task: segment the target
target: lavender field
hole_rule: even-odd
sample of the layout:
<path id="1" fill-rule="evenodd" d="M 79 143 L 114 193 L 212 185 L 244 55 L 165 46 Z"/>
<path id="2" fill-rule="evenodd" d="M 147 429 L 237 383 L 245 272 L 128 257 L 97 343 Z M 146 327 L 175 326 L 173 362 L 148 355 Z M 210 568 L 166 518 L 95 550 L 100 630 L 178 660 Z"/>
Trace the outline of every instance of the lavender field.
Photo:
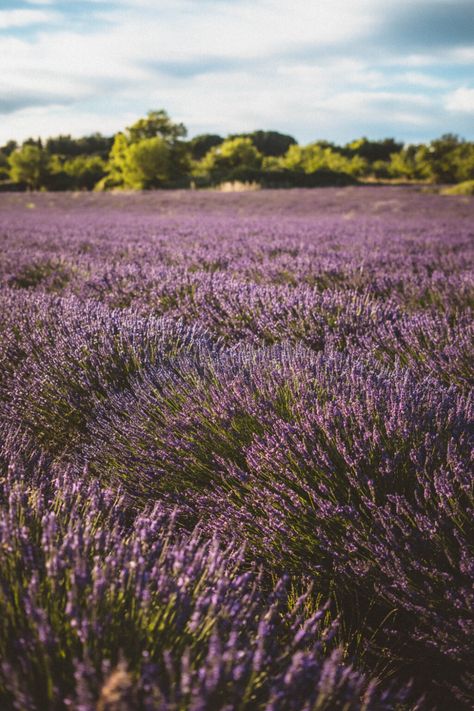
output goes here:
<path id="1" fill-rule="evenodd" d="M 233 193 L 182 191 L 129 194 L 0 194 L 0 708 L 6 710 L 149 711 L 392 711 L 471 709 L 474 704 L 474 555 L 473 416 L 474 198 L 447 197 L 401 186 Z"/>

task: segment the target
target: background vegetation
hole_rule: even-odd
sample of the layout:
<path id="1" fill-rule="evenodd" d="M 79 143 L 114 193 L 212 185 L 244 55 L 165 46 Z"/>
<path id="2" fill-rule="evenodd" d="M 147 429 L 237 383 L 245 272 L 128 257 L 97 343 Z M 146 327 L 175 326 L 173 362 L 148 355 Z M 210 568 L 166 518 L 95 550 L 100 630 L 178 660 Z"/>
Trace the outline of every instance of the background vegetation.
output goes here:
<path id="1" fill-rule="evenodd" d="M 412 181 L 445 184 L 462 184 L 474 180 L 474 144 L 452 134 L 446 134 L 426 144 L 406 145 L 391 138 L 375 141 L 363 137 L 342 146 L 320 139 L 302 147 L 292 136 L 273 131 L 261 131 L 224 137 L 212 134 L 198 135 L 187 141 L 187 127 L 171 120 L 165 110 L 150 112 L 131 126 L 111 137 L 106 137 L 98 133 L 76 139 L 68 135 L 54 137 L 44 141 L 30 138 L 19 145 L 12 140 L 0 148 L 0 190 L 87 190 L 210 187 L 229 181 L 255 182 L 265 187 L 309 187 L 350 184 L 359 181 Z M 461 190 L 461 194 L 469 194 L 469 190 Z"/>

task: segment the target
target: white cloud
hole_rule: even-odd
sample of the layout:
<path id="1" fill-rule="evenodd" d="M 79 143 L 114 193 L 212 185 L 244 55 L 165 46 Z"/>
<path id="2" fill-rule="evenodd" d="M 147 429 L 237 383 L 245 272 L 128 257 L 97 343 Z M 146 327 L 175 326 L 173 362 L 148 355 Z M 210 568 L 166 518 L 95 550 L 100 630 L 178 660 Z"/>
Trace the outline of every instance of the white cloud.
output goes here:
<path id="1" fill-rule="evenodd" d="M 59 19 L 59 15 L 50 11 L 45 10 L 23 9 L 12 9 L 10 10 L 0 10 L 0 30 L 24 27 L 36 24 L 55 22 Z"/>
<path id="2" fill-rule="evenodd" d="M 417 54 L 394 54 L 370 43 L 384 37 L 378 34 L 385 13 L 396 6 L 395 0 L 387 0 L 382 9 L 378 0 L 294 0 L 290 11 L 288 0 L 110 0 L 89 0 L 88 28 L 74 24 L 74 20 L 54 11 L 54 0 L 30 0 L 31 10 L 0 11 L 0 24 L 49 22 L 27 35 L 0 35 L 0 106 L 4 111 L 0 125 L 0 140 L 60 132 L 81 133 L 98 130 L 108 133 L 126 125 L 149 109 L 165 107 L 175 119 L 185 121 L 191 132 L 218 131 L 224 133 L 270 126 L 293 133 L 302 140 L 313 137 L 357 134 L 358 126 L 377 127 L 393 134 L 396 120 L 403 127 L 430 126 L 444 108 L 432 96 L 449 90 L 449 83 L 435 74 L 449 56 L 453 62 L 469 63 L 468 50 L 447 50 L 430 57 L 430 50 Z M 454 91 L 444 106 L 469 104 L 470 100 Z M 410 0 L 398 0 L 408 6 Z"/>
<path id="3" fill-rule="evenodd" d="M 474 113 L 474 88 L 462 87 L 456 90 L 447 96 L 446 107 L 450 112 Z"/>
<path id="4" fill-rule="evenodd" d="M 58 104 L 52 104 L 48 106 L 34 107 L 20 110 L 15 113 L 15 123 L 17 140 L 40 136 L 45 137 L 67 133 L 78 136 L 89 134 L 101 129 L 100 128 L 101 115 L 91 111 L 76 109 L 71 112 L 69 108 Z M 107 115 L 107 122 L 111 132 L 115 132 L 123 128 L 121 117 L 115 119 Z M 13 136 L 1 126 L 0 131 L 0 142 L 4 142 Z"/>
<path id="5" fill-rule="evenodd" d="M 289 50 L 300 51 L 309 44 L 314 48 L 324 48 L 334 43 L 352 40 L 370 30 L 374 23 L 374 18 L 370 10 L 373 0 L 359 0 L 351 5 L 345 0 L 321 1 L 317 3 L 310 3 L 305 0 L 294 0 L 290 12 L 287 0 L 270 0 L 230 2 L 215 2 L 180 0 L 163 0 L 159 3 L 141 0 L 112 8 L 102 16 L 114 25 L 110 32 L 117 37 L 128 36 L 128 46 L 121 49 L 139 55 L 180 59 L 203 56 L 243 58 L 262 57 L 270 52 L 281 53 Z"/>
<path id="6" fill-rule="evenodd" d="M 430 89 L 445 88 L 449 87 L 449 83 L 446 79 L 441 79 L 435 76 L 430 75 L 426 73 L 411 71 L 413 72 L 406 72 L 401 74 L 397 77 L 397 81 L 410 86 L 415 86 Z"/>
<path id="7" fill-rule="evenodd" d="M 456 49 L 452 51 L 452 59 L 457 62 L 461 63 L 470 64 L 474 63 L 474 44 L 470 47 L 464 47 Z"/>

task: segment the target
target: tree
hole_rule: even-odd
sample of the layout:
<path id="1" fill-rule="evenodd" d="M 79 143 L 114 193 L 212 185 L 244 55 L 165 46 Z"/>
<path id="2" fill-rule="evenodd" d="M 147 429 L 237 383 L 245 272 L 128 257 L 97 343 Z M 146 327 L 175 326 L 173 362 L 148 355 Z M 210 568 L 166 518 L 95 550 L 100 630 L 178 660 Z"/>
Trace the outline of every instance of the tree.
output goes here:
<path id="1" fill-rule="evenodd" d="M 76 187 L 74 177 L 67 173 L 65 169 L 65 161 L 60 155 L 49 156 L 48 165 L 48 172 L 44 179 L 44 187 L 50 191 L 55 191 L 74 190 Z"/>
<path id="2" fill-rule="evenodd" d="M 125 181 L 124 174 L 126 169 L 127 153 L 129 142 L 123 132 L 120 132 L 115 135 L 113 144 L 109 156 L 109 161 L 107 167 L 108 176 L 104 182 L 104 186 L 107 187 L 119 186 L 124 185 Z"/>
<path id="3" fill-rule="evenodd" d="M 14 140 L 9 140 L 6 144 L 1 147 L 0 149 L 1 153 L 7 157 L 15 150 L 18 148 L 18 143 Z"/>
<path id="4" fill-rule="evenodd" d="M 372 176 L 378 179 L 386 179 L 390 178 L 390 161 L 377 160 L 372 163 L 371 167 L 370 172 Z"/>
<path id="5" fill-rule="evenodd" d="M 3 180 L 8 179 L 9 175 L 9 163 L 7 155 L 1 150 L 0 151 L 0 180 Z"/>
<path id="6" fill-rule="evenodd" d="M 250 138 L 237 137 L 239 138 L 230 138 L 226 140 L 220 145 L 211 149 L 200 163 L 198 170 L 199 172 L 223 179 L 231 176 L 232 171 L 239 169 L 259 170 L 261 166 L 263 157 L 255 147 Z"/>
<path id="7" fill-rule="evenodd" d="M 111 153 L 109 171 L 112 184 L 131 189 L 144 189 L 161 186 L 170 178 L 171 149 L 165 139 L 158 136 L 143 139 L 134 143 L 129 143 L 124 134 L 117 134 Z"/>
<path id="8" fill-rule="evenodd" d="M 401 151 L 392 154 L 389 165 L 389 172 L 392 177 L 401 178 L 405 178 L 411 180 L 426 180 L 432 178 L 432 174 L 428 158 L 429 151 L 428 147 L 422 144 L 418 145 L 413 144 L 405 146 Z"/>
<path id="9" fill-rule="evenodd" d="M 181 139 L 185 138 L 187 134 L 187 130 L 183 123 L 173 123 L 165 110 L 157 110 L 148 112 L 147 117 L 139 120 L 125 130 L 125 134 L 131 143 L 134 143 L 148 138 L 161 137 L 170 144 L 174 144 Z"/>
<path id="10" fill-rule="evenodd" d="M 251 133 L 233 135 L 229 138 L 250 138 L 254 146 L 263 156 L 270 157 L 279 157 L 284 155 L 292 145 L 297 143 L 293 137 L 276 131 L 270 131 L 258 130 Z"/>
<path id="11" fill-rule="evenodd" d="M 389 161 L 392 154 L 402 151 L 403 143 L 396 142 L 394 138 L 388 138 L 378 141 L 372 141 L 364 137 L 361 138 L 353 141 L 345 146 L 344 153 L 349 156 L 359 156 L 370 163 L 377 161 Z"/>
<path id="12" fill-rule="evenodd" d="M 454 134 L 450 133 L 445 133 L 441 138 L 437 138 L 429 144 L 426 160 L 428 164 L 431 177 L 436 183 L 455 183 L 457 179 L 458 169 L 464 141 Z"/>
<path id="13" fill-rule="evenodd" d="M 63 157 L 72 157 L 88 155 L 89 156 L 98 156 L 105 159 L 107 158 L 113 143 L 113 137 L 106 137 L 99 133 L 95 133 L 90 135 L 75 139 L 68 135 L 61 135 L 49 138 L 46 142 L 46 151 L 52 155 L 59 155 Z"/>
<path id="14" fill-rule="evenodd" d="M 98 156 L 105 160 L 108 158 L 114 140 L 113 136 L 105 136 L 97 132 L 77 139 L 77 145 L 81 155 L 91 155 Z"/>
<path id="15" fill-rule="evenodd" d="M 286 169 L 300 171 L 307 173 L 312 173 L 319 170 L 325 169 L 338 173 L 346 173 L 353 176 L 357 176 L 364 175 L 367 171 L 367 162 L 359 156 L 355 156 L 350 158 L 344 156 L 322 142 L 315 142 L 306 146 L 292 145 L 284 157 L 280 159 L 280 167 Z"/>
<path id="16" fill-rule="evenodd" d="M 10 167 L 10 176 L 13 181 L 25 184 L 30 190 L 37 190 L 43 186 L 48 173 L 48 156 L 42 148 L 34 144 L 26 143 L 20 148 L 12 152 L 8 159 Z"/>
<path id="17" fill-rule="evenodd" d="M 215 134 L 202 134 L 197 136 L 196 136 L 189 141 L 189 147 L 193 160 L 201 160 L 211 148 L 221 145 L 224 141 L 224 138 Z"/>
<path id="18" fill-rule="evenodd" d="M 140 120 L 115 136 L 109 159 L 108 169 L 109 177 L 102 181 L 100 187 L 122 187 L 134 189 L 144 189 L 154 187 L 162 187 L 187 175 L 189 168 L 189 161 L 185 143 L 181 139 L 187 134 L 184 125 L 173 123 L 165 111 L 150 111 L 146 118 Z"/>
<path id="19" fill-rule="evenodd" d="M 456 151 L 457 167 L 455 174 L 456 180 L 462 182 L 474 180 L 474 143 L 463 142 Z"/>
<path id="20" fill-rule="evenodd" d="M 127 186 L 140 189 L 159 187 L 167 181 L 170 175 L 170 164 L 171 154 L 170 147 L 162 137 L 156 136 L 151 138 L 147 138 L 140 141 L 129 146 L 127 150 L 127 160 L 125 174 L 125 181 Z"/>
<path id="21" fill-rule="evenodd" d="M 74 189 L 83 190 L 92 190 L 95 186 L 106 174 L 106 163 L 101 157 L 96 155 L 88 156 L 79 155 L 71 160 L 67 161 L 63 164 L 62 168 L 66 175 L 72 179 Z"/>
<path id="22" fill-rule="evenodd" d="M 43 148 L 43 143 L 41 138 L 37 138 L 37 139 L 30 137 L 23 142 L 22 146 L 35 146 L 39 148 Z"/>

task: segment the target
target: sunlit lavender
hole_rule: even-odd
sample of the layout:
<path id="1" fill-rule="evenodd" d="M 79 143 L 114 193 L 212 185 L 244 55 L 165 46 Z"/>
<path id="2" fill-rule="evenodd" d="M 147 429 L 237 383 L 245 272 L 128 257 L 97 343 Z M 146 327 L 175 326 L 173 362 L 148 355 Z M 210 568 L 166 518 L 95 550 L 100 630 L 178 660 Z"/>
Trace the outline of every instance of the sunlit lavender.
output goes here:
<path id="1" fill-rule="evenodd" d="M 473 483 L 474 201 L 404 187 L 240 192 L 190 192 L 64 195 L 46 194 L 0 194 L 0 707 L 7 710 L 154 711 L 394 711 L 471 709 L 474 704 L 474 490 Z"/>

